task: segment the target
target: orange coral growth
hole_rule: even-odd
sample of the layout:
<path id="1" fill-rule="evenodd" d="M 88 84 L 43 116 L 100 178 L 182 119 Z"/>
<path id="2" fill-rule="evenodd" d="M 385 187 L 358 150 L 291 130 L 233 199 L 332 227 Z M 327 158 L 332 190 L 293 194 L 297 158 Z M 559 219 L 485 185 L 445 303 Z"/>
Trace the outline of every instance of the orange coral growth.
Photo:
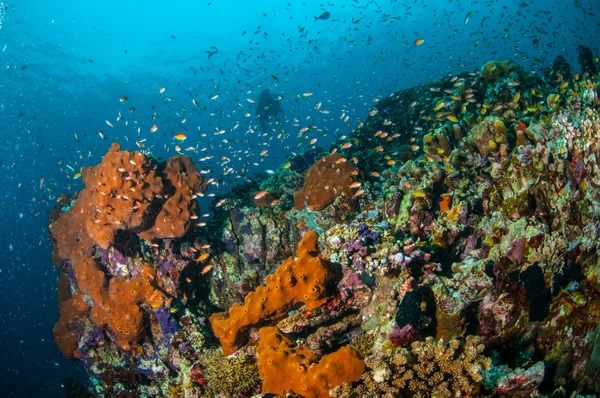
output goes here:
<path id="1" fill-rule="evenodd" d="M 86 225 L 87 220 L 93 209 L 90 198 L 90 193 L 84 190 L 80 192 L 78 197 L 68 212 L 61 213 L 55 221 L 50 223 L 49 229 L 50 233 L 54 240 L 54 246 L 53 261 L 55 265 L 60 265 L 60 259 L 70 259 L 83 258 L 91 255 L 94 244 L 94 242 L 87 232 Z"/>
<path id="2" fill-rule="evenodd" d="M 316 162 L 308 171 L 305 177 L 304 185 L 294 196 L 294 207 L 299 210 L 303 209 L 306 203 L 311 209 L 319 211 L 325 208 L 329 205 L 334 202 L 336 198 L 342 195 L 346 197 L 352 197 L 354 191 L 349 187 L 354 181 L 353 176 L 359 171 L 339 154 L 332 154 L 324 157 Z"/>
<path id="3" fill-rule="evenodd" d="M 450 209 L 451 201 L 451 195 L 449 194 L 444 194 L 440 196 L 439 204 L 440 208 L 440 212 L 448 211 Z"/>
<path id="4" fill-rule="evenodd" d="M 206 184 L 202 179 L 200 174 L 189 157 L 185 156 L 177 156 L 168 160 L 164 171 L 166 175 L 166 180 L 174 192 L 163 205 L 155 220 L 153 227 L 150 229 L 139 233 L 139 236 L 146 240 L 150 241 L 156 238 L 168 238 L 179 237 L 185 234 L 189 226 L 190 217 L 194 212 L 197 205 L 194 199 L 196 192 L 200 192 L 205 190 Z"/>
<path id="5" fill-rule="evenodd" d="M 141 276 L 130 279 L 123 277 L 113 277 L 107 282 L 104 273 L 97 266 L 94 260 L 90 258 L 81 261 L 74 265 L 75 277 L 81 292 L 89 296 L 94 303 L 91 313 L 91 320 L 100 327 L 108 326 L 116 338 L 116 342 L 122 349 L 130 349 L 132 343 L 138 340 L 143 329 L 143 312 L 138 306 L 144 302 L 157 309 L 164 302 L 165 296 L 151 285 L 155 277 L 155 271 L 149 264 L 145 264 Z"/>
<path id="6" fill-rule="evenodd" d="M 82 293 L 78 292 L 70 298 L 65 298 L 60 305 L 60 315 L 59 319 L 55 325 L 53 331 L 55 343 L 56 343 L 64 357 L 70 359 L 79 358 L 80 354 L 78 350 L 78 333 L 72 329 L 72 324 L 78 320 L 86 316 L 90 307 L 84 302 Z"/>
<path id="7" fill-rule="evenodd" d="M 160 178 L 156 176 L 148 159 L 140 152 L 121 151 L 118 144 L 114 143 L 99 165 L 84 170 L 83 175 L 86 190 L 90 192 L 95 210 L 86 221 L 87 231 L 96 244 L 106 250 L 113 241 L 115 232 L 121 229 L 126 230 L 140 227 L 144 219 L 145 212 L 156 195 L 162 191 L 162 183 Z"/>
<path id="8" fill-rule="evenodd" d="M 87 316 L 89 307 L 81 300 L 85 294 L 94 304 L 89 315 L 91 320 L 100 327 L 108 327 L 117 343 L 122 349 L 131 349 L 131 344 L 139 340 L 144 329 L 144 314 L 140 306 L 157 308 L 163 304 L 165 296 L 153 286 L 156 277 L 155 270 L 147 263 L 141 270 L 142 275 L 129 279 L 122 277 L 107 278 L 104 271 L 99 268 L 92 256 L 94 245 L 106 249 L 112 244 L 117 230 L 132 230 L 145 239 L 181 237 L 187 231 L 191 217 L 197 206 L 195 201 L 196 193 L 205 190 L 206 184 L 188 156 L 179 156 L 169 159 L 163 169 L 155 166 L 140 152 L 121 151 L 118 144 L 114 143 L 100 164 L 83 170 L 85 187 L 79 194 L 69 211 L 58 213 L 59 208 L 69 203 L 65 200 L 60 200 L 50 220 L 50 231 L 54 241 L 55 250 L 53 260 L 57 266 L 63 260 L 70 260 L 79 292 L 76 296 L 66 299 L 62 298 L 61 317 L 55 328 L 55 340 L 66 357 L 76 356 L 77 334 L 69 329 L 74 318 Z M 61 281 L 61 296 L 68 297 L 68 279 L 66 284 Z"/>
<path id="9" fill-rule="evenodd" d="M 292 341 L 284 335 L 275 327 L 264 327 L 259 330 L 260 343 L 257 350 L 259 358 L 258 366 L 260 375 L 263 380 L 263 393 L 282 394 L 290 393 L 299 394 L 306 398 L 328 397 L 331 389 L 345 382 L 353 382 L 359 380 L 365 369 L 365 365 L 352 348 L 344 347 L 333 353 L 322 357 L 319 361 L 316 355 L 304 349 L 295 347 Z"/>
<path id="10" fill-rule="evenodd" d="M 297 304 L 301 302 L 310 310 L 317 308 L 326 302 L 326 296 L 325 285 L 330 277 L 328 265 L 320 256 L 317 246 L 317 234 L 313 231 L 309 231 L 303 238 L 297 247 L 296 258 L 289 258 L 283 261 L 277 268 L 276 272 L 266 277 L 266 287 L 259 286 L 254 292 L 247 294 L 243 305 L 235 303 L 228 312 L 216 313 L 210 316 L 210 321 L 214 332 L 221 342 L 224 355 L 229 355 L 239 348 L 247 337 L 247 332 L 250 327 L 266 320 L 274 320 L 283 316 Z"/>
<path id="11" fill-rule="evenodd" d="M 205 190 L 206 185 L 189 157 L 179 156 L 169 159 L 163 171 L 164 177 L 159 176 L 146 156 L 140 152 L 121 151 L 118 144 L 114 143 L 99 165 L 84 169 L 83 178 L 86 188 L 79 193 L 78 197 L 69 211 L 61 214 L 50 226 L 50 231 L 56 243 L 55 248 L 60 259 L 74 260 L 90 256 L 94 243 L 105 250 L 112 244 L 117 230 L 138 230 L 142 228 L 147 229 L 138 234 L 143 238 L 149 240 L 156 238 L 173 238 L 182 236 L 189 226 L 190 217 L 196 208 L 195 193 Z M 162 205 L 158 205 L 163 196 L 168 198 Z"/>

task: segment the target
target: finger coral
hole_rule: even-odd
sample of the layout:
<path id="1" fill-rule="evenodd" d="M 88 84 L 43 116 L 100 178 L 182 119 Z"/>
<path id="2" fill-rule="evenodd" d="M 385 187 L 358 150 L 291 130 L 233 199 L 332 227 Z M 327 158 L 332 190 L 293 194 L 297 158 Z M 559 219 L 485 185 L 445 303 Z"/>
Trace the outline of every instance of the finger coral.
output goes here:
<path id="1" fill-rule="evenodd" d="M 352 382 L 358 380 L 364 371 L 365 367 L 363 362 L 352 348 L 344 347 L 333 353 L 319 359 L 316 355 L 304 349 L 295 346 L 292 341 L 281 333 L 274 327 L 265 327 L 259 330 L 260 343 L 257 350 L 259 358 L 258 366 L 260 375 L 263 380 L 263 393 L 281 394 L 290 393 L 298 394 L 306 398 L 312 398 L 327 397 L 331 389 L 345 382 Z"/>
<path id="2" fill-rule="evenodd" d="M 464 342 L 454 339 L 447 343 L 442 340 L 436 342 L 430 337 L 423 341 L 413 342 L 410 350 L 406 349 L 400 349 L 393 353 L 378 352 L 365 359 L 365 363 L 370 370 L 363 375 L 363 383 L 357 388 L 351 388 L 347 383 L 339 387 L 334 391 L 333 396 L 341 398 L 350 398 L 366 396 L 401 396 L 449 398 L 459 396 L 473 397 L 478 396 L 483 378 L 483 374 L 491 365 L 491 360 L 482 354 L 484 347 L 476 336 L 467 336 Z"/>
<path id="3" fill-rule="evenodd" d="M 330 273 L 327 262 L 322 259 L 317 248 L 317 233 L 310 230 L 303 238 L 298 246 L 295 258 L 288 258 L 282 264 L 278 266 L 276 272 L 266 278 L 266 286 L 261 286 L 245 297 L 244 304 L 234 304 L 228 312 L 222 312 L 211 315 L 210 320 L 215 334 L 220 340 L 224 354 L 229 355 L 242 345 L 247 337 L 247 332 L 250 327 L 264 321 L 275 320 L 281 317 L 299 303 L 303 303 L 308 310 L 314 309 L 325 303 L 327 299 L 326 285 L 330 278 Z"/>
<path id="4" fill-rule="evenodd" d="M 353 166 L 342 156 L 338 154 L 333 154 L 320 159 L 308 170 L 303 187 L 294 195 L 294 207 L 299 210 L 303 209 L 306 205 L 313 210 L 321 211 L 331 204 L 339 196 L 351 197 L 353 192 L 350 186 L 354 181 L 353 176 L 359 171 Z"/>
<path id="5" fill-rule="evenodd" d="M 259 389 L 261 383 L 256 362 L 252 357 L 244 355 L 232 358 L 227 358 L 217 351 L 206 358 L 202 371 L 207 380 L 209 391 L 215 394 L 223 393 L 227 394 L 238 395 L 244 394 L 249 395 L 249 393 Z"/>

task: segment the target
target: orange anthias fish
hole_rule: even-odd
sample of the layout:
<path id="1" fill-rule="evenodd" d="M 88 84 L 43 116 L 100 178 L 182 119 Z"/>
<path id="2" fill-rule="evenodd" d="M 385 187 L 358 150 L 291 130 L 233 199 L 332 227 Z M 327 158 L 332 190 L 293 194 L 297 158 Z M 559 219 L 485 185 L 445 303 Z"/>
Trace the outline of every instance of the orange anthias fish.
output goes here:
<path id="1" fill-rule="evenodd" d="M 180 141 L 184 141 L 187 137 L 184 133 L 179 133 L 175 135 L 174 138 L 175 139 Z"/>

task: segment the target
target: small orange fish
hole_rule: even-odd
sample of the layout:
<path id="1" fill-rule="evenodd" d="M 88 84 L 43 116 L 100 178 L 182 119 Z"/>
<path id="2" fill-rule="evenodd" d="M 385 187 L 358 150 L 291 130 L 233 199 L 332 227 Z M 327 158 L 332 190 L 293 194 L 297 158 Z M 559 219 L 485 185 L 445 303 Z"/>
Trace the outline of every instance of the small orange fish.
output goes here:
<path id="1" fill-rule="evenodd" d="M 254 197 L 255 200 L 258 200 L 264 197 L 264 196 L 268 194 L 268 192 L 266 191 L 260 191 L 262 192 L 258 192 Z"/>
<path id="2" fill-rule="evenodd" d="M 158 126 L 157 125 L 153 125 L 150 130 L 151 133 L 153 133 L 157 131 L 158 130 Z"/>
<path id="3" fill-rule="evenodd" d="M 174 138 L 175 139 L 180 141 L 184 141 L 187 137 L 184 133 L 179 133 L 175 135 Z"/>
<path id="4" fill-rule="evenodd" d="M 363 194 L 365 191 L 364 189 L 360 189 L 356 191 L 354 195 L 354 197 L 357 197 Z"/>
<path id="5" fill-rule="evenodd" d="M 403 184 L 404 187 L 407 188 L 411 188 L 411 185 L 408 181 L 404 181 Z"/>
<path id="6" fill-rule="evenodd" d="M 390 166 L 395 164 L 396 162 L 393 160 L 391 159 L 387 161 L 387 164 L 390 165 Z"/>
<path id="7" fill-rule="evenodd" d="M 314 145 L 317 141 L 317 138 L 312 138 L 314 139 L 311 139 L 309 143 L 310 145 Z"/>
<path id="8" fill-rule="evenodd" d="M 361 186 L 361 182 L 357 182 L 359 181 L 355 182 L 349 185 L 348 187 L 352 189 L 357 188 Z"/>
<path id="9" fill-rule="evenodd" d="M 209 272 L 212 268 L 213 267 L 212 263 L 207 265 L 201 270 L 201 274 L 204 275 Z"/>
<path id="10" fill-rule="evenodd" d="M 374 177 L 379 177 L 380 175 L 379 173 L 374 171 L 375 172 L 371 172 L 371 175 Z"/>
<path id="11" fill-rule="evenodd" d="M 380 146 L 379 146 L 375 148 L 375 151 L 378 152 L 382 152 L 384 149 Z"/>
<path id="12" fill-rule="evenodd" d="M 419 150 L 420 146 L 416 145 L 412 145 L 411 148 L 412 151 L 414 152 L 418 150 Z"/>
<path id="13" fill-rule="evenodd" d="M 351 147 L 352 145 L 352 143 L 348 142 L 346 143 L 344 143 L 341 148 L 343 149 L 347 149 Z"/>
<path id="14" fill-rule="evenodd" d="M 204 252 L 206 253 L 202 253 L 195 261 L 198 263 L 199 262 L 205 261 L 210 255 L 210 253 L 208 252 Z"/>
<path id="15" fill-rule="evenodd" d="M 424 41 L 424 39 L 420 38 L 414 41 L 414 45 L 417 46 L 421 45 Z"/>
<path id="16" fill-rule="evenodd" d="M 164 93 L 166 89 L 164 87 L 160 87 L 159 90 L 159 94 L 160 94 Z"/>

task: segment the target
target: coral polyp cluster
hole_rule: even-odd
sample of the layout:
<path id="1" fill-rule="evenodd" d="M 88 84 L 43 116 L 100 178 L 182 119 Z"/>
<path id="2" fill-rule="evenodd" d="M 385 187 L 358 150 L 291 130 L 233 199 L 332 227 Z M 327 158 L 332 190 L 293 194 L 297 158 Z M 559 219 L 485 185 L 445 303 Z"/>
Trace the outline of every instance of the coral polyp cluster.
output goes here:
<path id="1" fill-rule="evenodd" d="M 493 61 L 472 72 L 465 72 L 392 94 L 376 103 L 366 120 L 328 151 L 317 149 L 295 156 L 278 169 L 237 187 L 211 204 L 213 217 L 204 228 L 193 228 L 199 208 L 194 199 L 206 186 L 189 158 L 177 157 L 163 163 L 113 147 L 101 164 L 84 172 L 86 186 L 74 201 L 63 200 L 49 227 L 55 242 L 55 262 L 61 271 L 59 287 L 60 318 L 55 327 L 56 342 L 65 356 L 83 361 L 99 396 L 253 396 L 261 393 L 310 397 L 570 396 L 600 394 L 600 244 L 600 112 L 598 60 L 583 49 L 581 74 L 572 73 L 563 58 L 540 74 L 528 72 L 510 61 Z"/>

